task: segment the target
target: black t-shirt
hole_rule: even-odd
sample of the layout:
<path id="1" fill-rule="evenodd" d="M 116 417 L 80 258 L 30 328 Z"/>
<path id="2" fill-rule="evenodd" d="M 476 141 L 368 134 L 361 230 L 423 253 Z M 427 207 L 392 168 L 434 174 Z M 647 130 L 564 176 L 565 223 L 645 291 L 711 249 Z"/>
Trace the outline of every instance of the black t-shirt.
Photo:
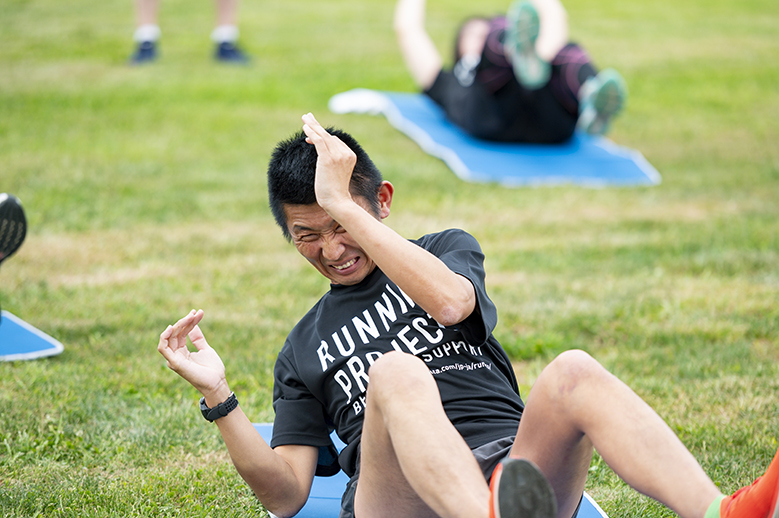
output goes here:
<path id="1" fill-rule="evenodd" d="M 453 271 L 469 279 L 474 286 L 478 303 L 475 312 L 459 325 L 443 327 L 432 319 L 377 268 L 360 283 L 353 286 L 334 285 L 300 321 L 288 336 L 276 362 L 273 406 L 276 413 L 271 446 L 294 444 L 320 447 L 318 475 L 337 473 L 329 434 L 333 428 L 347 445 L 338 456 L 338 463 L 350 477 L 354 471 L 362 426 L 369 366 L 384 353 L 395 350 L 416 355 L 425 362 L 436 380 L 446 414 L 471 448 L 514 434 L 524 407 L 509 359 L 492 334 L 497 321 L 497 310 L 485 292 L 483 255 L 475 238 L 460 230 L 449 230 L 412 241 L 437 256 Z"/>

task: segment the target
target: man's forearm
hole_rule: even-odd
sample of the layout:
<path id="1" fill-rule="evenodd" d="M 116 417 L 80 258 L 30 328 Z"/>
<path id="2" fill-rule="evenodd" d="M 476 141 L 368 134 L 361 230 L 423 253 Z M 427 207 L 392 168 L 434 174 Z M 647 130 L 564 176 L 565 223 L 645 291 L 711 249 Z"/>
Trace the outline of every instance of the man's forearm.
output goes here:
<path id="1" fill-rule="evenodd" d="M 405 63 L 417 86 L 425 90 L 431 87 L 443 65 L 443 61 L 435 45 L 425 29 L 425 0 L 399 0 L 396 6 L 394 21 L 394 28 L 399 47 Z"/>
<path id="2" fill-rule="evenodd" d="M 437 257 L 420 247 L 410 242 L 382 223 L 353 201 L 347 201 L 327 209 L 330 216 L 340 223 L 387 276 L 439 323 L 443 325 L 452 325 L 460 322 L 470 315 L 475 307 L 475 294 L 470 281 L 454 273 Z"/>
<path id="3" fill-rule="evenodd" d="M 263 505 L 279 517 L 294 515 L 306 502 L 316 463 L 315 455 L 312 466 L 310 461 L 300 464 L 290 463 L 282 457 L 264 441 L 251 422 L 239 406 L 227 415 L 213 421 L 218 427 L 236 470 L 249 486 Z M 205 404 L 211 408 L 222 401 L 210 401 L 207 399 Z"/>

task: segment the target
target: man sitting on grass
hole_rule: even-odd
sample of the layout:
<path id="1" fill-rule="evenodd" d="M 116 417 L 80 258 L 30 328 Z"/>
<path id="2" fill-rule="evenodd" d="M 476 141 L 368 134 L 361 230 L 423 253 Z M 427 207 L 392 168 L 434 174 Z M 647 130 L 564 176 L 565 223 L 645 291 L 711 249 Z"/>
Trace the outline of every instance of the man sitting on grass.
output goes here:
<path id="1" fill-rule="evenodd" d="M 270 205 L 283 234 L 331 284 L 331 288 L 291 331 L 278 357 L 275 369 L 273 440 L 267 445 L 238 405 L 227 383 L 223 363 L 198 327 L 204 312 L 194 310 L 162 333 L 157 347 L 172 368 L 202 393 L 201 408 L 207 419 L 216 421 L 236 468 L 268 510 L 278 516 L 294 516 L 306 502 L 315 473 L 332 473 L 340 468 L 352 477 L 342 500 L 342 517 L 496 517 L 571 518 L 579 506 L 594 449 L 633 488 L 665 504 L 683 518 L 775 518 L 779 463 L 776 456 L 764 477 L 732 496 L 724 497 L 664 421 L 635 393 L 582 350 L 559 354 L 541 373 L 524 405 L 507 356 L 492 334 L 498 315 L 485 290 L 483 259 L 478 243 L 464 231 L 450 230 L 407 241 L 381 222 L 389 214 L 394 191 L 351 135 L 322 127 L 310 113 L 305 115 L 303 131 L 276 147 L 268 171 Z M 335 460 L 329 435 L 333 427 L 347 446 Z M 198 351 L 188 351 L 187 336 Z"/>

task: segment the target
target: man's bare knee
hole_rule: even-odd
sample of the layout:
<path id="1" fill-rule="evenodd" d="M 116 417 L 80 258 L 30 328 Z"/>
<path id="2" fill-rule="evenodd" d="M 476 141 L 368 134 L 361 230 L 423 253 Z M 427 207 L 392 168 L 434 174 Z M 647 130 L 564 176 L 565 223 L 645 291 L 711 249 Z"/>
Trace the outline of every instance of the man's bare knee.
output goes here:
<path id="1" fill-rule="evenodd" d="M 581 350 L 569 350 L 558 355 L 544 370 L 542 374 L 544 379 L 543 383 L 550 388 L 554 387 L 554 391 L 558 397 L 567 397 L 584 384 L 597 383 L 597 380 L 610 375 L 596 360 L 587 353 Z"/>
<path id="2" fill-rule="evenodd" d="M 560 354 L 548 365 L 560 371 L 570 377 L 575 377 L 589 372 L 601 368 L 600 364 L 591 356 L 585 351 L 577 349 L 571 349 Z"/>
<path id="3" fill-rule="evenodd" d="M 402 397 L 404 392 L 413 395 L 417 395 L 424 389 L 435 389 L 435 383 L 429 370 L 422 360 L 409 354 L 393 351 L 385 354 L 372 365 L 369 370 L 370 383 L 369 388 L 369 397 Z"/>

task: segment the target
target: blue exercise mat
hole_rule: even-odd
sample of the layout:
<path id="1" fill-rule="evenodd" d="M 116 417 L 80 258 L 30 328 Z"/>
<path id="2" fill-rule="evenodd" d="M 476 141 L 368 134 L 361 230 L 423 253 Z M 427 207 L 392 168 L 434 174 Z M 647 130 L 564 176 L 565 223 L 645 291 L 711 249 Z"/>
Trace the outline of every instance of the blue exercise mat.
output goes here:
<path id="1" fill-rule="evenodd" d="M 332 477 L 315 477 L 308 500 L 296 517 L 301 518 L 338 518 L 340 511 L 341 497 L 345 490 L 349 478 L 342 470 Z M 270 444 L 272 436 L 272 423 L 266 423 L 258 424 L 253 424 L 265 441 Z M 331 438 L 339 452 L 345 445 L 333 431 Z"/>
<path id="2" fill-rule="evenodd" d="M 308 501 L 295 518 L 338 518 L 340 511 L 341 497 L 350 478 L 341 470 L 337 475 L 330 477 L 315 477 Z M 585 491 L 578 513 L 574 518 L 609 518 L 606 514 L 590 496 Z M 255 427 L 266 442 L 270 443 L 272 435 L 272 423 L 254 423 Z M 333 431 L 331 438 L 336 448 L 340 451 L 345 445 Z"/>
<path id="3" fill-rule="evenodd" d="M 661 182 L 660 174 L 638 151 L 620 146 L 603 137 L 591 136 L 577 131 L 569 141 L 561 144 L 521 144 L 492 142 L 473 138 L 447 120 L 442 109 L 425 95 L 416 93 L 383 92 L 366 89 L 356 89 L 334 95 L 329 102 L 329 109 L 335 113 L 363 113 L 384 115 L 390 124 L 413 140 L 427 153 L 443 160 L 456 175 L 463 180 L 473 182 L 492 182 L 512 187 L 572 184 L 588 187 L 655 185 Z"/>
<path id="4" fill-rule="evenodd" d="M 60 354 L 65 349 L 61 343 L 45 333 L 3 309 L 0 313 L 0 361 L 28 360 Z"/>

